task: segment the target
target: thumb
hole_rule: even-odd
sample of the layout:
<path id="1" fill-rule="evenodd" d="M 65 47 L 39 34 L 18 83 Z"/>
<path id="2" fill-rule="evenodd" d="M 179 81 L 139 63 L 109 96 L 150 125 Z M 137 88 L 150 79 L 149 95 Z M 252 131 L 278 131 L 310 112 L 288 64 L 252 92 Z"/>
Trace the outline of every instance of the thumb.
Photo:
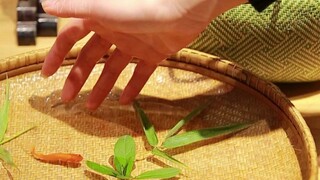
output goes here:
<path id="1" fill-rule="evenodd" d="M 41 4 L 46 13 L 60 17 L 66 17 L 85 18 L 96 17 L 106 12 L 111 9 L 112 10 L 117 9 L 119 5 L 119 3 L 115 3 L 118 1 L 108 0 L 93 0 L 95 1 L 89 0 L 43 0 Z"/>

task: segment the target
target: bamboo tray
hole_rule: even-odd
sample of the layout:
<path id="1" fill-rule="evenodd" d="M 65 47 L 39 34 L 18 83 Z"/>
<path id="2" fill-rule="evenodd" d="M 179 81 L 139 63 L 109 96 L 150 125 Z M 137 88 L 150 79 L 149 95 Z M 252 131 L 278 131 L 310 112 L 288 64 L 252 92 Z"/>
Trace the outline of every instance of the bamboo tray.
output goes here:
<path id="1" fill-rule="evenodd" d="M 183 49 L 175 55 L 163 62 L 150 79 L 137 99 L 141 104 L 155 127 L 160 138 L 181 118 L 197 106 L 207 100 L 212 101 L 210 107 L 201 115 L 183 129 L 188 130 L 240 122 L 254 122 L 252 126 L 231 136 L 209 140 L 169 151 L 176 158 L 192 168 L 183 171 L 177 179 L 317 179 L 317 169 L 316 150 L 312 136 L 303 118 L 276 86 L 259 78 L 230 62 L 211 55 L 188 49 Z M 117 103 L 117 98 L 133 71 L 135 64 L 131 63 L 123 72 L 115 87 L 97 111 L 89 112 L 84 107 L 84 103 L 102 68 L 102 64 L 98 64 L 76 100 L 68 104 L 62 104 L 59 97 L 62 86 L 71 66 L 82 46 L 78 46 L 73 49 L 66 59 L 65 64 L 55 75 L 47 79 L 41 78 L 39 70 L 41 66 L 48 49 L 39 50 L 24 54 L 0 60 L 0 89 L 3 94 L 5 85 L 5 78 L 8 74 L 11 87 L 11 94 L 10 119 L 7 134 L 11 135 L 32 125 L 37 125 L 37 128 L 4 145 L 11 153 L 19 170 L 9 169 L 15 179 L 111 179 L 94 173 L 83 164 L 76 168 L 50 164 L 37 161 L 31 157 L 30 150 L 34 145 L 39 152 L 45 153 L 62 152 L 83 154 L 85 160 L 90 160 L 104 164 L 109 164 L 115 142 L 121 135 L 132 135 L 137 145 L 137 158 L 142 157 L 146 151 L 143 131 L 131 105 L 121 106 Z M 149 159 L 149 161 L 140 161 L 135 163 L 134 176 L 144 171 L 172 164 L 158 159 Z M 0 179 L 7 178 L 7 174 L 1 166 L 0 171 Z"/>

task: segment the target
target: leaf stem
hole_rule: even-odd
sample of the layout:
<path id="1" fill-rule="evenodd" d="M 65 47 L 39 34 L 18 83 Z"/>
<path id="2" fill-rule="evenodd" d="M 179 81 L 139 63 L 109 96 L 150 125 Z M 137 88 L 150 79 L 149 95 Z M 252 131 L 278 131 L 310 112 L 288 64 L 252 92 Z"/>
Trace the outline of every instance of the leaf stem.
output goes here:
<path id="1" fill-rule="evenodd" d="M 136 159 L 137 163 L 138 161 L 142 161 L 150 157 L 154 157 L 154 154 L 151 153 L 151 151 L 148 151 L 142 158 Z"/>
<path id="2" fill-rule="evenodd" d="M 13 136 L 9 138 L 4 139 L 1 143 L 0 141 L 0 145 L 2 145 L 9 142 L 25 133 L 35 128 L 37 126 L 31 126 L 33 127 L 29 127 L 28 129 L 21 131 Z"/>

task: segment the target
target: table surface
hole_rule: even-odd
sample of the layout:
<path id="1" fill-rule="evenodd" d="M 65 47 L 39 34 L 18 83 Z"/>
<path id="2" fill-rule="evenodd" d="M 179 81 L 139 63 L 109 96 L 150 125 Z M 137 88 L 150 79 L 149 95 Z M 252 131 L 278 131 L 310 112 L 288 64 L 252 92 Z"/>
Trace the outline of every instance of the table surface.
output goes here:
<path id="1" fill-rule="evenodd" d="M 309 126 L 314 137 L 318 153 L 320 159 L 320 81 L 316 82 L 305 83 L 283 84 L 277 84 L 280 88 L 289 98 L 296 107 L 301 113 Z M 15 31 L 16 25 L 16 16 L 15 12 L 16 0 L 0 0 L 0 59 L 10 56 L 15 55 L 37 49 L 42 48 L 50 47 L 54 43 L 55 37 L 37 37 L 35 46 L 18 46 L 17 43 Z M 68 21 L 68 19 L 59 19 L 59 24 L 58 29 L 60 30 Z M 88 38 L 87 36 L 81 41 L 85 42 Z"/>

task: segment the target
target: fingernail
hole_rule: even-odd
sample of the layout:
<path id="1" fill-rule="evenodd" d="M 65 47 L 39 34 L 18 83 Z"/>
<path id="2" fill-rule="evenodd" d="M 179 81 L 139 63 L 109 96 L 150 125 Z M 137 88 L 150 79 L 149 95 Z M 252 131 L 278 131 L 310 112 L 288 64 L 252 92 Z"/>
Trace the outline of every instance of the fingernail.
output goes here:
<path id="1" fill-rule="evenodd" d="M 41 4 L 43 8 L 47 8 L 51 6 L 55 3 L 55 0 L 42 0 L 41 3 Z"/>
<path id="2" fill-rule="evenodd" d="M 95 111 L 98 107 L 97 106 L 92 104 L 89 102 L 86 103 L 86 108 L 90 111 Z"/>
<path id="3" fill-rule="evenodd" d="M 66 103 L 67 103 L 71 101 L 72 101 L 73 98 L 69 96 L 69 97 L 65 94 L 67 93 L 62 92 L 61 95 L 61 100 Z"/>
<path id="4" fill-rule="evenodd" d="M 50 77 L 46 75 L 41 72 L 40 75 L 41 77 L 46 79 L 46 78 Z"/>
<path id="5" fill-rule="evenodd" d="M 124 96 L 122 95 L 119 100 L 119 103 L 122 105 L 127 105 L 132 102 L 132 99 L 126 96 Z"/>

